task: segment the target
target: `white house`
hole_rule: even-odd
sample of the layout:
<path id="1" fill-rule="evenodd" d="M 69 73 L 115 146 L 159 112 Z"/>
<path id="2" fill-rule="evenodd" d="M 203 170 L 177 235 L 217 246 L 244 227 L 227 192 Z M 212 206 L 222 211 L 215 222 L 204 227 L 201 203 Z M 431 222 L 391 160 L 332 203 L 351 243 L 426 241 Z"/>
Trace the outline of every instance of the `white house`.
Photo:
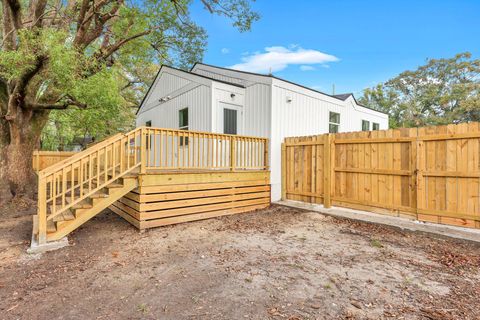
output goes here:
<path id="1" fill-rule="evenodd" d="M 281 198 L 281 143 L 285 137 L 320 134 L 330 132 L 344 132 L 366 130 L 388 129 L 388 116 L 381 112 L 359 105 L 352 94 L 330 95 L 269 75 L 257 74 L 208 65 L 197 62 L 189 72 L 166 66 L 162 66 L 139 108 L 136 122 L 137 126 L 149 125 L 154 127 L 173 128 L 264 137 L 270 138 L 270 159 L 272 194 L 272 202 Z"/>

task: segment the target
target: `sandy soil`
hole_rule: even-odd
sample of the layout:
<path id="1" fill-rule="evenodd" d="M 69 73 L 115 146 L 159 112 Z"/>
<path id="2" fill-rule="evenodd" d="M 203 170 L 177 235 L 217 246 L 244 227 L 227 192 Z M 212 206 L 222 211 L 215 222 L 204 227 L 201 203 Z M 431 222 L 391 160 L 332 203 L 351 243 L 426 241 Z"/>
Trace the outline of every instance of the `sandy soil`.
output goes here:
<path id="1" fill-rule="evenodd" d="M 28 245 L 31 231 L 31 209 L 20 212 L 11 208 L 1 208 L 0 217 L 0 319 L 342 319 L 480 319 L 480 245 L 400 231 L 392 228 L 328 217 L 315 213 L 277 206 L 269 209 L 250 213 L 154 229 L 141 233 L 112 213 L 107 211 L 86 224 L 70 237 L 71 247 L 40 255 L 28 255 L 25 251 Z"/>

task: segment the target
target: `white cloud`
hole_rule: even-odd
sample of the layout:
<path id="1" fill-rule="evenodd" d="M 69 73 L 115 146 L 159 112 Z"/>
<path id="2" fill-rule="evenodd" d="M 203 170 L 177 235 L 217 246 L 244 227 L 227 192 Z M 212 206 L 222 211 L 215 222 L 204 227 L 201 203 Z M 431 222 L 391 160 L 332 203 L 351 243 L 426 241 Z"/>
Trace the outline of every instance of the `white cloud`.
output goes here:
<path id="1" fill-rule="evenodd" d="M 286 68 L 290 65 L 301 65 L 301 68 L 310 67 L 317 64 L 324 65 L 329 62 L 335 62 L 340 60 L 336 57 L 316 50 L 308 49 L 304 49 L 298 46 L 291 46 L 287 48 L 280 46 L 274 46 L 272 47 L 266 47 L 264 52 L 255 52 L 255 53 L 241 58 L 242 62 L 229 67 L 237 70 L 264 73 L 280 71 Z"/>
<path id="2" fill-rule="evenodd" d="M 228 48 L 222 48 L 221 51 L 222 54 L 226 54 L 230 53 L 230 49 Z"/>
<path id="3" fill-rule="evenodd" d="M 300 68 L 301 71 L 312 71 L 317 69 L 313 66 L 309 65 L 301 65 Z"/>

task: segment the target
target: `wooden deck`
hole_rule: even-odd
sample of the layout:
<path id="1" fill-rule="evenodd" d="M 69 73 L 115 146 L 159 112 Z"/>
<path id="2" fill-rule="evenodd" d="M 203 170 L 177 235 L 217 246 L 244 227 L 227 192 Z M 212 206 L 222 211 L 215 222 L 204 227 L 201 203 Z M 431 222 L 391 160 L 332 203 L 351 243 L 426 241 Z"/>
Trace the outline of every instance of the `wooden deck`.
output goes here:
<path id="1" fill-rule="evenodd" d="M 270 202 L 270 177 L 268 167 L 268 140 L 264 138 L 156 128 L 139 127 L 125 134 L 119 133 L 82 151 L 64 159 L 51 158 L 58 162 L 38 172 L 38 210 L 33 230 L 34 238 L 40 245 L 59 240 L 108 207 L 140 229 L 249 211 L 267 207 Z"/>
<path id="2" fill-rule="evenodd" d="M 209 170 L 182 170 L 174 172 L 167 170 L 148 170 L 145 174 L 139 176 L 139 182 L 138 187 L 113 204 L 110 209 L 128 221 L 137 228 L 143 229 L 190 221 L 198 220 L 220 216 L 251 211 L 268 207 L 270 203 L 270 177 L 268 171 L 246 171 L 234 172 L 222 170 L 215 171 Z"/>

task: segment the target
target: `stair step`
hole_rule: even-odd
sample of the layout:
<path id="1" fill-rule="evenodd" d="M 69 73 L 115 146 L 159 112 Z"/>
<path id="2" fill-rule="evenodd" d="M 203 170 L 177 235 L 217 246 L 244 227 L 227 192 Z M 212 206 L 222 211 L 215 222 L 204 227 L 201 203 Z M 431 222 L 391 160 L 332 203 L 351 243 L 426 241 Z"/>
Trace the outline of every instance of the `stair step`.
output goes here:
<path id="1" fill-rule="evenodd" d="M 123 186 L 123 184 L 117 183 L 110 183 L 110 184 L 105 187 L 108 188 L 122 188 Z"/>
<path id="2" fill-rule="evenodd" d="M 47 233 L 53 233 L 57 231 L 56 225 L 55 224 L 52 220 L 48 220 L 47 223 Z"/>
<path id="3" fill-rule="evenodd" d="M 96 198 L 108 198 L 109 196 L 108 194 L 101 192 L 97 192 L 93 194 L 88 197 L 95 199 Z"/>
<path id="4" fill-rule="evenodd" d="M 92 204 L 85 200 L 83 200 L 78 203 L 72 206 L 71 208 L 72 210 L 81 209 L 88 209 L 92 208 Z M 69 203 L 70 203 L 70 200 L 66 201 Z"/>

